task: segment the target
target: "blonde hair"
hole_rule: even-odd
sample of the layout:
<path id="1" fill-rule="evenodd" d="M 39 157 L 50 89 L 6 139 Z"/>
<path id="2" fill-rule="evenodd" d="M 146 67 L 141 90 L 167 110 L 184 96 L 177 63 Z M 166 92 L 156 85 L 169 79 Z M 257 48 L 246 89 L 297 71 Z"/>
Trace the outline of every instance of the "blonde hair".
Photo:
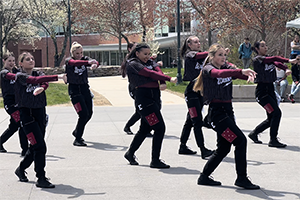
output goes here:
<path id="1" fill-rule="evenodd" d="M 205 60 L 203 64 L 204 67 L 207 63 L 210 63 L 218 50 L 222 48 L 224 49 L 224 47 L 220 44 L 216 43 L 211 45 L 208 51 L 208 55 Z M 194 85 L 193 90 L 196 92 L 200 91 L 203 96 L 203 76 L 202 69 Z"/>
<path id="2" fill-rule="evenodd" d="M 71 56 L 73 57 L 73 52 L 80 48 L 82 48 L 82 45 L 75 41 L 75 42 L 72 43 L 70 51 Z"/>

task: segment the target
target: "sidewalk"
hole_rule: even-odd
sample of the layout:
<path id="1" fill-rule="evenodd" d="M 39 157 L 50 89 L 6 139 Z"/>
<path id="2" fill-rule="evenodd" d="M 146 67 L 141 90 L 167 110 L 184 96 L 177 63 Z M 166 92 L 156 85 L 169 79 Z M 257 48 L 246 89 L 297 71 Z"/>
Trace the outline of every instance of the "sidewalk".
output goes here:
<path id="1" fill-rule="evenodd" d="M 47 143 L 47 163 L 46 172 L 52 183 L 56 185 L 56 189 L 40 189 L 34 185 L 36 180 L 33 166 L 27 169 L 29 182 L 25 183 L 19 182 L 14 172 L 20 161 L 20 150 L 17 133 L 4 144 L 9 153 L 0 153 L 0 200 L 58 200 L 71 199 L 96 200 L 103 199 L 107 200 L 134 199 L 142 200 L 146 199 L 153 200 L 218 200 L 235 200 L 284 199 L 289 200 L 300 199 L 300 155 L 300 144 L 299 129 L 296 124 L 300 121 L 300 104 L 281 103 L 282 115 L 279 136 L 283 142 L 288 144 L 286 149 L 268 148 L 267 143 L 269 138 L 268 131 L 261 134 L 262 145 L 255 144 L 248 139 L 248 174 L 253 182 L 261 186 L 260 190 L 251 191 L 238 188 L 233 185 L 235 180 L 234 147 L 213 174 L 215 180 L 222 181 L 222 186 L 217 187 L 201 186 L 197 185 L 197 179 L 206 161 L 201 158 L 192 132 L 188 145 L 194 150 L 198 150 L 198 154 L 191 156 L 178 155 L 179 139 L 187 110 L 183 99 L 173 94 L 162 92 L 163 100 L 163 106 L 162 111 L 166 125 L 166 133 L 162 148 L 161 157 L 172 168 L 159 170 L 150 168 L 151 138 L 147 138 L 136 154 L 140 166 L 130 166 L 123 156 L 133 137 L 124 133 L 123 128 L 125 123 L 134 112 L 133 103 L 127 92 L 127 80 L 119 77 L 90 78 L 91 88 L 106 97 L 111 102 L 113 106 L 94 107 L 94 114 L 91 120 L 87 125 L 84 136 L 88 146 L 80 148 L 72 145 L 73 139 L 71 133 L 75 125 L 77 117 L 73 107 L 50 106 L 46 108 L 50 118 L 45 139 Z M 246 135 L 259 123 L 266 118 L 265 112 L 257 103 L 248 102 L 246 103 L 234 103 L 234 110 L 238 125 Z M 216 134 L 212 130 L 203 128 L 206 146 L 211 149 L 216 149 Z M 0 133 L 4 131 L 8 124 L 8 117 L 4 109 L 0 109 Z M 138 128 L 138 123 L 131 129 L 136 132 Z M 204 115 L 207 108 L 205 106 Z"/>

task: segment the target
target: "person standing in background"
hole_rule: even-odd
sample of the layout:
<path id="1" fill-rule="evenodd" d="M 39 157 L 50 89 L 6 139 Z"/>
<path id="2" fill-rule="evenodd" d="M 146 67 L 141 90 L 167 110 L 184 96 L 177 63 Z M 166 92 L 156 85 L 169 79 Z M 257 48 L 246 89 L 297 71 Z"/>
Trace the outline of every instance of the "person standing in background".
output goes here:
<path id="1" fill-rule="evenodd" d="M 252 52 L 251 45 L 249 41 L 249 38 L 247 37 L 245 38 L 244 39 L 244 43 L 242 43 L 239 47 L 238 51 L 243 62 L 243 65 L 244 69 L 245 69 L 249 68 L 251 61 L 251 56 Z"/>
<path id="2" fill-rule="evenodd" d="M 295 35 L 294 39 L 291 43 L 291 52 L 290 59 L 292 59 L 296 58 L 297 55 L 300 55 L 300 46 L 299 35 Z"/>

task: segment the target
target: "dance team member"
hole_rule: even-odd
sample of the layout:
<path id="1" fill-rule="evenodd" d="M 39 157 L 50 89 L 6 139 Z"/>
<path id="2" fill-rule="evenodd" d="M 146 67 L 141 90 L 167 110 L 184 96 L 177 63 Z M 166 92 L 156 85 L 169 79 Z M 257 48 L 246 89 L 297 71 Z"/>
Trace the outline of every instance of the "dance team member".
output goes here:
<path id="1" fill-rule="evenodd" d="M 202 92 L 205 104 L 209 104 L 208 115 L 208 119 L 217 134 L 217 148 L 205 165 L 198 179 L 198 185 L 221 185 L 221 182 L 216 181 L 209 177 L 230 151 L 233 144 L 235 147 L 234 155 L 235 159 L 237 178 L 234 185 L 248 189 L 259 189 L 259 186 L 252 183 L 247 176 L 247 163 L 246 158 L 247 140 L 243 133 L 236 124 L 232 104 L 232 79 L 235 78 L 254 80 L 255 72 L 250 69 L 235 69 L 227 64 L 225 63 L 226 59 L 226 54 L 224 48 L 219 44 L 213 44 L 209 49 L 208 64 L 205 65 L 201 72 L 193 90 Z"/>
<path id="2" fill-rule="evenodd" d="M 25 170 L 34 162 L 34 169 L 36 173 L 37 181 L 36 186 L 43 188 L 54 188 L 54 186 L 45 175 L 46 158 L 45 158 L 47 147 L 44 139 L 46 128 L 46 112 L 45 108 L 46 104 L 46 96 L 44 91 L 48 86 L 47 82 L 52 81 L 57 81 L 59 77 L 63 79 L 63 75 L 54 75 L 44 76 L 42 72 L 34 71 L 35 61 L 34 57 L 28 52 L 23 52 L 19 57 L 19 63 L 22 71 L 16 74 L 10 73 L 2 74 L 6 79 L 15 80 L 15 98 L 19 108 L 21 125 L 27 138 L 30 143 L 30 146 L 19 166 L 15 172 L 21 182 L 28 182 L 28 179 L 25 174 Z"/>
<path id="3" fill-rule="evenodd" d="M 134 153 L 136 152 L 142 143 L 144 141 L 149 130 L 154 130 L 154 133 L 152 141 L 152 160 L 150 164 L 150 168 L 167 168 L 171 167 L 160 160 L 160 155 L 162 143 L 165 131 L 165 124 L 160 111 L 161 107 L 160 90 L 158 81 L 169 81 L 174 83 L 178 82 L 176 77 L 170 77 L 156 71 L 152 61 L 150 60 L 150 47 L 144 43 L 140 43 L 130 53 L 126 65 L 126 70 L 130 85 L 130 87 L 135 88 L 136 93 L 135 98 L 135 106 L 141 117 L 141 122 L 140 129 L 134 137 L 128 150 L 124 156 L 129 162 L 132 165 L 137 165 L 139 164 L 135 159 Z"/>
<path id="4" fill-rule="evenodd" d="M 89 88 L 88 79 L 88 74 L 87 69 L 96 69 L 98 66 L 98 62 L 95 60 L 83 55 L 83 50 L 82 45 L 76 42 L 73 42 L 71 48 L 70 52 L 72 57 L 67 58 L 65 63 L 66 67 L 66 71 L 68 87 L 68 92 L 72 103 L 78 115 L 78 119 L 76 127 L 72 134 L 75 138 L 73 145 L 76 146 L 87 146 L 82 137 L 83 135 L 84 129 L 86 125 L 91 118 L 93 113 L 93 104 L 92 100 L 93 96 Z"/>
<path id="5" fill-rule="evenodd" d="M 3 59 L 4 65 L 3 69 L 1 72 L 1 86 L 3 99 L 4 107 L 6 111 L 10 116 L 10 122 L 7 129 L 4 131 L 0 137 L 0 152 L 4 153 L 7 152 L 3 145 L 15 132 L 19 130 L 19 137 L 20 145 L 22 150 L 21 152 L 21 156 L 24 156 L 28 149 L 29 144 L 28 143 L 25 133 L 24 133 L 22 128 L 20 128 L 20 114 L 17 103 L 16 104 L 15 97 L 14 86 L 15 80 L 12 80 L 6 79 L 4 75 L 8 72 L 12 73 L 16 73 L 20 71 L 15 67 L 15 57 L 13 53 L 11 52 L 7 52 L 7 53 L 3 55 Z"/>
<path id="6" fill-rule="evenodd" d="M 202 160 L 212 155 L 213 151 L 206 148 L 204 144 L 204 139 L 202 129 L 203 124 L 202 113 L 203 103 L 203 99 L 202 95 L 198 92 L 193 91 L 193 88 L 195 81 L 203 67 L 203 63 L 209 52 L 200 52 L 201 45 L 198 37 L 194 36 L 189 36 L 185 41 L 181 49 L 181 56 L 185 59 L 184 68 L 184 72 L 183 81 L 189 81 L 184 93 L 186 102 L 188 109 L 186 120 L 181 133 L 180 142 L 179 154 L 196 154 L 196 151 L 193 151 L 187 147 L 186 143 L 187 143 L 190 133 L 192 127 L 194 127 L 194 132 L 197 145 L 200 148 Z"/>
<path id="7" fill-rule="evenodd" d="M 286 75 L 292 74 L 286 65 L 282 64 L 287 62 L 296 63 L 296 59 L 291 60 L 278 56 L 273 56 L 271 57 L 267 56 L 267 52 L 268 48 L 265 41 L 261 40 L 254 43 L 253 49 L 257 55 L 253 60 L 254 70 L 257 74 L 255 81 L 257 84 L 255 92 L 256 100 L 266 111 L 267 119 L 258 125 L 254 130 L 250 132 L 249 137 L 255 143 L 262 143 L 262 141 L 258 140 L 258 134 L 264 131 L 265 129 L 270 128 L 270 140 L 268 144 L 269 147 L 274 147 L 283 148 L 287 146 L 277 140 L 278 132 L 281 116 L 281 111 L 278 105 L 274 89 L 273 82 L 277 80 L 275 67 L 281 68 L 286 71 Z"/>

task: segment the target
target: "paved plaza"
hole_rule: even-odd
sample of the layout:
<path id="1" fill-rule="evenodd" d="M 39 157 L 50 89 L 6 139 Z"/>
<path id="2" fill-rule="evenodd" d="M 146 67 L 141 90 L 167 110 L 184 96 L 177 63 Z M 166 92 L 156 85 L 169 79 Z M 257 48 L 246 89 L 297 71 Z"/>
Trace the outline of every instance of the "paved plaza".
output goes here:
<path id="1" fill-rule="evenodd" d="M 300 133 L 298 123 L 300 124 L 300 103 L 281 103 L 282 116 L 279 133 L 280 140 L 288 145 L 285 149 L 270 148 L 267 144 L 269 139 L 268 130 L 259 135 L 264 144 L 255 144 L 248 139 L 248 173 L 253 183 L 260 185 L 261 190 L 245 190 L 234 186 L 235 175 L 234 147 L 213 174 L 214 179 L 222 182 L 222 186 L 213 187 L 197 185 L 197 180 L 206 160 L 201 159 L 200 152 L 196 145 L 195 138 L 192 131 L 188 146 L 197 151 L 196 155 L 187 156 L 178 154 L 179 139 L 187 111 L 184 99 L 168 92 L 162 92 L 162 98 L 163 106 L 162 111 L 166 126 L 166 131 L 161 154 L 161 158 L 172 167 L 168 169 L 153 169 L 149 167 L 151 154 L 151 138 L 147 138 L 140 148 L 136 153 L 140 166 L 131 166 L 123 157 L 133 137 L 124 133 L 123 128 L 126 122 L 134 112 L 133 101 L 128 95 L 126 79 L 117 76 L 113 77 L 89 78 L 91 88 L 108 99 L 112 105 L 108 106 L 95 106 L 93 117 L 86 127 L 84 138 L 89 146 L 85 147 L 76 147 L 72 146 L 73 138 L 71 134 L 77 120 L 77 116 L 72 106 L 47 106 L 47 112 L 50 117 L 45 139 L 47 144 L 47 157 L 46 176 L 51 178 L 51 182 L 57 186 L 53 189 L 42 189 L 35 186 L 36 177 L 32 166 L 26 170 L 30 182 L 26 183 L 19 182 L 14 172 L 21 160 L 19 143 L 17 133 L 3 145 L 9 152 L 0 154 L 0 200 L 61 200 L 68 199 L 99 200 L 103 199 L 110 200 L 145 200 L 229 200 L 284 199 L 289 200 L 300 199 Z M 265 112 L 256 102 L 233 102 L 237 124 L 246 135 L 259 123 L 266 118 Z M 209 129 L 203 128 L 206 146 L 211 149 L 216 149 L 216 133 Z M 4 109 L 0 109 L 0 134 L 6 129 L 8 124 L 8 116 Z M 134 133 L 138 130 L 139 122 L 132 129 Z M 205 106 L 203 112 L 205 116 L 207 107 Z"/>

